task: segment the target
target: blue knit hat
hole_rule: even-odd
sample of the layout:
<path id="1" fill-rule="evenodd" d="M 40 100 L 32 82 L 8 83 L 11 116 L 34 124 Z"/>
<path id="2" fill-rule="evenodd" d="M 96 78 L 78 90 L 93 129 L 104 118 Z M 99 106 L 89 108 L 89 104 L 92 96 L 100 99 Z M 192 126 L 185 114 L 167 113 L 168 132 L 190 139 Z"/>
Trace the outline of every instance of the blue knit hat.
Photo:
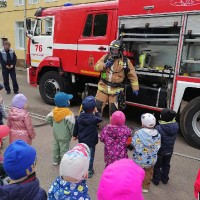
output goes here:
<path id="1" fill-rule="evenodd" d="M 89 96 L 85 98 L 82 103 L 83 110 L 86 112 L 89 111 L 93 111 L 95 109 L 96 105 L 95 97 L 93 96 Z"/>
<path id="2" fill-rule="evenodd" d="M 33 172 L 34 172 L 34 168 L 36 163 L 36 150 L 31 146 L 25 142 L 21 140 L 16 140 L 16 141 L 10 144 L 7 148 L 4 154 L 4 160 L 3 164 L 4 168 L 5 171 L 12 180 L 17 180 L 27 176 Z"/>
<path id="3" fill-rule="evenodd" d="M 57 107 L 69 107 L 69 105 L 70 105 L 68 101 L 70 101 L 73 97 L 73 95 L 64 93 L 65 92 L 60 92 L 56 94 L 54 98 L 54 101 Z"/>

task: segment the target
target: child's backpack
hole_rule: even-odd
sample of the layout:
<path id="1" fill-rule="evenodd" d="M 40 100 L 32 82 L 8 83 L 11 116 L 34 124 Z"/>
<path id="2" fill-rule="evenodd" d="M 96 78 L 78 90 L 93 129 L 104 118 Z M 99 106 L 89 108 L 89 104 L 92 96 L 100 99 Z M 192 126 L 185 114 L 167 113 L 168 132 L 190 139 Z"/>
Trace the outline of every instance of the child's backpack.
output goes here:
<path id="1" fill-rule="evenodd" d="M 197 200 L 200 200 L 200 170 L 199 168 L 198 174 L 196 180 L 194 184 L 194 194 Z"/>

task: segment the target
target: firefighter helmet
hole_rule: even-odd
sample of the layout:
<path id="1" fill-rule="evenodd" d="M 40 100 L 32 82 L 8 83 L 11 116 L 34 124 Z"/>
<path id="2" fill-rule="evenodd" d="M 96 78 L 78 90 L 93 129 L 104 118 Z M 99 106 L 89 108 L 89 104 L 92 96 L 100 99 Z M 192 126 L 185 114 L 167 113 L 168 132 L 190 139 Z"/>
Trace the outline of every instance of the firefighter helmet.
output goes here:
<path id="1" fill-rule="evenodd" d="M 109 48 L 110 54 L 113 58 L 120 58 L 121 57 L 122 49 L 122 42 L 119 40 L 116 40 L 112 41 Z"/>

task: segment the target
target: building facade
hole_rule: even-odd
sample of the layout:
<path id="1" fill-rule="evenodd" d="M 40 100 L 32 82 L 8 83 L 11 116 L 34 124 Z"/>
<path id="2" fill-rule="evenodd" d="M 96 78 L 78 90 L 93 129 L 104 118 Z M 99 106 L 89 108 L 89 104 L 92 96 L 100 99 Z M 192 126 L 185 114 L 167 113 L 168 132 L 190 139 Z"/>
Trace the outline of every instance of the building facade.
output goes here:
<path id="1" fill-rule="evenodd" d="M 5 40 L 9 40 L 10 41 L 12 45 L 12 49 L 14 49 L 17 55 L 18 59 L 18 61 L 17 66 L 24 67 L 25 67 L 26 51 L 27 38 L 25 36 L 25 32 L 26 30 L 24 26 L 24 22 L 27 17 L 34 17 L 35 12 L 39 7 L 43 7 L 47 8 L 50 7 L 61 6 L 68 2 L 74 4 L 86 3 L 93 2 L 99 2 L 103 0 L 8 0 L 0 0 L 0 3 L 2 3 L 2 6 L 0 6 L 0 48 Z M 3 6 L 5 2 L 6 1 L 7 5 L 7 7 Z"/>

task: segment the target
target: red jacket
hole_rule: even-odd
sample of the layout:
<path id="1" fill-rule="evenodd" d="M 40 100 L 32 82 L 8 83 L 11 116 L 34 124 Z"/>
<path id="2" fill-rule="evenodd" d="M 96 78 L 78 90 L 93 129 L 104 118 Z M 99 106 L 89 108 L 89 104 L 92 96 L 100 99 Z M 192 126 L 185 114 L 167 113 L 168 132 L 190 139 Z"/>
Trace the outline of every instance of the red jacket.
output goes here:
<path id="1" fill-rule="evenodd" d="M 32 141 L 32 140 L 35 136 L 36 135 L 32 124 L 31 118 L 27 110 L 15 108 L 16 107 L 12 107 L 9 113 L 8 120 L 8 125 L 10 129 L 10 143 L 11 143 L 16 140 L 20 139 L 25 141 L 26 142 L 31 145 Z"/>
<path id="2" fill-rule="evenodd" d="M 197 200 L 198 198 L 198 193 L 200 193 L 200 168 L 198 172 L 198 173 L 194 186 L 194 194 L 196 198 Z M 200 197 L 200 196 L 199 195 L 199 197 Z"/>

